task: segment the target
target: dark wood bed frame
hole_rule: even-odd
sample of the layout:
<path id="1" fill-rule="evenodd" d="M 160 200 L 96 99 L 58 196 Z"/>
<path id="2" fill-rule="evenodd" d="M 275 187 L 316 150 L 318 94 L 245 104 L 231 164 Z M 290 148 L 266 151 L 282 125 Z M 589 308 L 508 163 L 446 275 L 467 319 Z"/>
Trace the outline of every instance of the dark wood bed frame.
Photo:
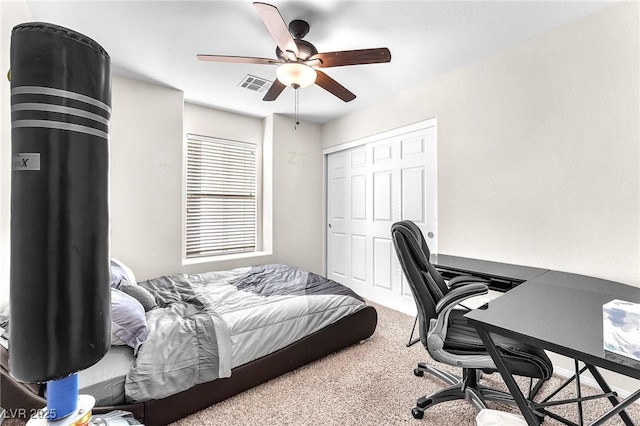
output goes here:
<path id="1" fill-rule="evenodd" d="M 94 408 L 94 414 L 105 413 L 116 409 L 120 409 L 132 412 L 136 418 L 147 426 L 157 426 L 166 425 L 265 382 L 339 350 L 367 339 L 374 333 L 377 323 L 377 312 L 371 305 L 364 308 L 288 346 L 268 355 L 233 369 L 231 377 L 204 383 L 163 399 L 131 404 Z M 17 382 L 8 372 L 8 351 L 0 346 L 1 363 L 0 372 L 0 406 L 12 415 L 28 416 L 34 410 L 46 406 L 46 401 L 39 393 L 39 385 Z"/>

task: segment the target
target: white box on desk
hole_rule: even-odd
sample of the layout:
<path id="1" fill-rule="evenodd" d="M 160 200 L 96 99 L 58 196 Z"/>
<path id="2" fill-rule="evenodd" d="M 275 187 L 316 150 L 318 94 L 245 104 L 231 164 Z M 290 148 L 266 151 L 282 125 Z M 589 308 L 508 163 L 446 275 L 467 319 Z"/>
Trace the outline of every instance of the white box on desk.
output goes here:
<path id="1" fill-rule="evenodd" d="M 638 361 L 640 361 L 640 304 L 616 299 L 603 305 L 603 342 L 605 351 Z"/>

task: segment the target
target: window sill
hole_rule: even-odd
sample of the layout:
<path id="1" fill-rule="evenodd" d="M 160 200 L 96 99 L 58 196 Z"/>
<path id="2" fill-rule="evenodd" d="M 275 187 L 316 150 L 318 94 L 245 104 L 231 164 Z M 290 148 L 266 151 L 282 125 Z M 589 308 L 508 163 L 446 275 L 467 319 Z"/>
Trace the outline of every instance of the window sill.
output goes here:
<path id="1" fill-rule="evenodd" d="M 182 264 L 185 265 L 192 265 L 206 263 L 214 263 L 231 261 L 236 260 L 256 259 L 257 260 L 272 255 L 272 252 L 260 251 L 255 252 L 231 254 L 227 255 L 213 256 L 193 258 L 187 259 L 183 259 Z"/>

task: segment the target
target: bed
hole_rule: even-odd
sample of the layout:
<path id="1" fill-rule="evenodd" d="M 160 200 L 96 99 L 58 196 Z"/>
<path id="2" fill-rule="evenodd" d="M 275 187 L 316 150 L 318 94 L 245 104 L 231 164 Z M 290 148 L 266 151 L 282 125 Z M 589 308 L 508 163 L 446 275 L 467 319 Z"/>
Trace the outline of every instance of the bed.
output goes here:
<path id="1" fill-rule="evenodd" d="M 365 340 L 374 333 L 377 322 L 376 310 L 350 289 L 334 281 L 289 265 L 273 264 L 196 274 L 178 274 L 137 282 L 128 268 L 119 262 L 112 266 L 112 345 L 106 355 L 95 365 L 80 372 L 80 392 L 96 396 L 95 414 L 118 409 L 129 411 L 146 426 L 165 425 L 341 349 Z M 28 415 L 31 410 L 46 405 L 42 386 L 17 382 L 8 372 L 8 351 L 0 346 L 0 406 L 6 409 L 23 409 L 10 413 Z"/>

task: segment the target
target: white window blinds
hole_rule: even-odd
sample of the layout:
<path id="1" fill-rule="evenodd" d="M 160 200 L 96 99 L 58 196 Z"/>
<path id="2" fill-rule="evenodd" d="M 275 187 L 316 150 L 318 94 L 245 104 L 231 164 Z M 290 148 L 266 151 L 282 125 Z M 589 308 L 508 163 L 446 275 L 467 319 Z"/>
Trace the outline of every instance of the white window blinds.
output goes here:
<path id="1" fill-rule="evenodd" d="M 192 135 L 187 135 L 186 246 L 186 257 L 189 258 L 256 251 L 256 146 L 252 144 Z"/>

